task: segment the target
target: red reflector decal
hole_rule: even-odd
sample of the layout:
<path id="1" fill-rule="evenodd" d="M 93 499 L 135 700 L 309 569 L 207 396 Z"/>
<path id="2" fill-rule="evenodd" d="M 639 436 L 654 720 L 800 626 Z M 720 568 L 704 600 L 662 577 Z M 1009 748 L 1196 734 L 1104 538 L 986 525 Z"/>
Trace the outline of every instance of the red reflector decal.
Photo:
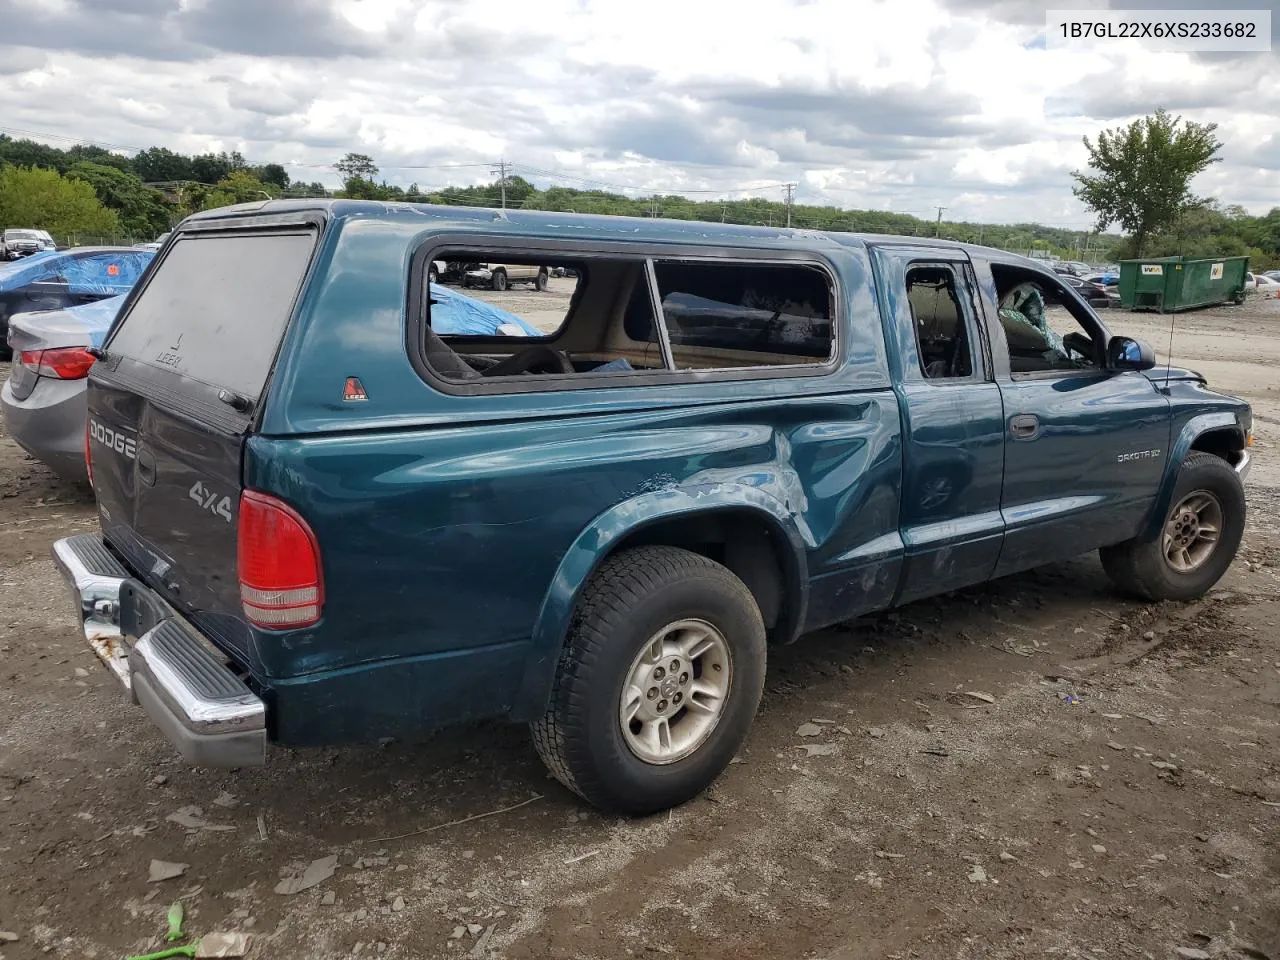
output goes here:
<path id="1" fill-rule="evenodd" d="M 348 377 L 345 382 L 343 397 L 344 401 L 363 401 L 368 400 L 368 395 L 359 379 L 355 377 Z"/>

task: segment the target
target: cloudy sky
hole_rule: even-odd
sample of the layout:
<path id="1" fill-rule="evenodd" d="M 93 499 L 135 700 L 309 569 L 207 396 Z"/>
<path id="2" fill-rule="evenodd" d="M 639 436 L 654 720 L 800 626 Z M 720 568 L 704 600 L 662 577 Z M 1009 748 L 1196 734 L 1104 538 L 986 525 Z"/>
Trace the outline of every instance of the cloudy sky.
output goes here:
<path id="1" fill-rule="evenodd" d="M 1071 195 L 1069 173 L 1086 159 L 1080 139 L 1163 105 L 1189 119 L 1218 121 L 1224 159 L 1197 180 L 1198 191 L 1259 212 L 1280 204 L 1280 40 L 1270 54 L 1159 53 L 1124 47 L 1104 51 L 1045 49 L 1045 8 L 1106 8 L 1105 0 L 735 0 L 144 0 L 0 0 L 0 131 L 66 146 L 69 138 L 132 149 L 158 144 L 186 152 L 238 150 L 253 162 L 282 162 L 295 179 L 338 182 L 330 164 L 348 150 L 372 154 L 389 182 L 433 186 L 489 181 L 487 165 L 503 156 L 535 184 L 782 199 L 781 182 L 798 182 L 797 201 L 930 215 L 942 204 L 948 218 L 995 222 L 1025 220 L 1084 228 L 1090 219 Z M 1212 7 L 1210 0 L 1112 0 L 1111 7 Z M 1273 31 L 1280 32 L 1280 0 L 1239 0 L 1230 6 L 1273 10 Z"/>

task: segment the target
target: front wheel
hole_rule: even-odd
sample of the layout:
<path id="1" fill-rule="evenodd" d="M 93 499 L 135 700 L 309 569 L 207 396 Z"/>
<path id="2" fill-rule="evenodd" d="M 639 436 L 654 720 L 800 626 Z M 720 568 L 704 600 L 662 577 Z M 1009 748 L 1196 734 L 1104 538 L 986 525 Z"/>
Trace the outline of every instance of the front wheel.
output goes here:
<path id="1" fill-rule="evenodd" d="M 1246 507 L 1243 485 L 1236 471 L 1223 459 L 1207 453 L 1191 453 L 1179 469 L 1170 507 L 1160 531 L 1153 537 L 1137 538 L 1099 551 L 1104 569 L 1111 579 L 1124 590 L 1150 600 L 1192 600 L 1205 594 L 1225 573 L 1236 555 L 1244 531 Z"/>
<path id="2" fill-rule="evenodd" d="M 537 291 L 542 292 L 547 291 L 549 279 L 547 270 L 543 269 L 538 272 L 535 281 L 535 287 Z"/>
<path id="3" fill-rule="evenodd" d="M 553 691 L 544 716 L 531 725 L 535 747 L 555 777 L 597 808 L 641 816 L 680 804 L 699 794 L 725 769 L 744 740 L 762 696 L 766 660 L 765 631 L 759 610 L 749 589 L 727 568 L 698 554 L 671 547 L 655 546 L 629 549 L 607 559 L 584 590 L 567 637 Z"/>
<path id="4" fill-rule="evenodd" d="M 491 286 L 494 291 L 506 291 L 508 284 L 508 278 L 506 272 L 502 270 L 497 270 L 493 272 L 491 279 Z"/>

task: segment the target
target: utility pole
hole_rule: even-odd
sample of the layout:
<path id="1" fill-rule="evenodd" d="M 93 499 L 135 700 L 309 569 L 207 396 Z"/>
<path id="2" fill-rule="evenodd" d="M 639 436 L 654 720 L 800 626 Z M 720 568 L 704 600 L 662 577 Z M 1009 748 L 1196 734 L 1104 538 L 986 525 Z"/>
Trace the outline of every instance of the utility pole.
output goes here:
<path id="1" fill-rule="evenodd" d="M 942 212 L 947 208 L 938 205 L 937 210 L 937 218 L 935 228 L 935 238 L 940 235 L 940 225 Z"/>
<path id="2" fill-rule="evenodd" d="M 794 197 L 794 193 L 797 183 L 784 183 L 787 218 L 786 227 L 791 228 L 791 215 Z"/>
<path id="3" fill-rule="evenodd" d="M 978 243 L 980 245 L 982 245 L 985 228 L 985 224 L 980 223 L 980 227 Z"/>
<path id="4" fill-rule="evenodd" d="M 496 173 L 499 177 L 499 181 L 501 193 L 501 203 L 502 209 L 506 210 L 506 192 L 507 166 L 505 159 L 501 159 L 495 167 L 491 168 L 491 173 Z"/>

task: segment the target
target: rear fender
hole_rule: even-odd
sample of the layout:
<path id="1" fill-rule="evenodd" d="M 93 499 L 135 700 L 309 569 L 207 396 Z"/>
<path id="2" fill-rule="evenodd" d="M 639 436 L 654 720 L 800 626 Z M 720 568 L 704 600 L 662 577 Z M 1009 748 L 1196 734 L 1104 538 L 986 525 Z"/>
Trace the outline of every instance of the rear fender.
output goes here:
<path id="1" fill-rule="evenodd" d="M 1182 464 L 1190 453 L 1196 440 L 1206 433 L 1227 430 L 1240 434 L 1241 429 L 1234 413 L 1230 411 L 1217 411 L 1198 415 L 1192 418 L 1184 425 L 1172 444 L 1167 458 L 1159 492 L 1145 528 L 1145 538 L 1151 538 L 1159 535 L 1165 518 L 1172 504 L 1173 493 Z M 1241 436 L 1241 447 L 1245 440 Z"/>
<path id="2" fill-rule="evenodd" d="M 792 516 L 781 502 L 754 486 L 719 483 L 712 486 L 678 488 L 648 492 L 619 503 L 602 514 L 580 533 L 563 557 L 542 604 L 532 636 L 523 681 L 511 713 L 512 720 L 531 720 L 541 715 L 548 701 L 572 615 L 580 592 L 602 562 L 624 539 L 648 526 L 664 520 L 699 515 L 726 509 L 748 510 L 760 517 L 789 548 L 782 561 L 792 567 L 785 571 L 787 581 L 798 586 L 798 595 L 787 599 L 796 605 L 792 618 L 797 625 L 803 622 L 807 598 L 806 547 Z"/>

